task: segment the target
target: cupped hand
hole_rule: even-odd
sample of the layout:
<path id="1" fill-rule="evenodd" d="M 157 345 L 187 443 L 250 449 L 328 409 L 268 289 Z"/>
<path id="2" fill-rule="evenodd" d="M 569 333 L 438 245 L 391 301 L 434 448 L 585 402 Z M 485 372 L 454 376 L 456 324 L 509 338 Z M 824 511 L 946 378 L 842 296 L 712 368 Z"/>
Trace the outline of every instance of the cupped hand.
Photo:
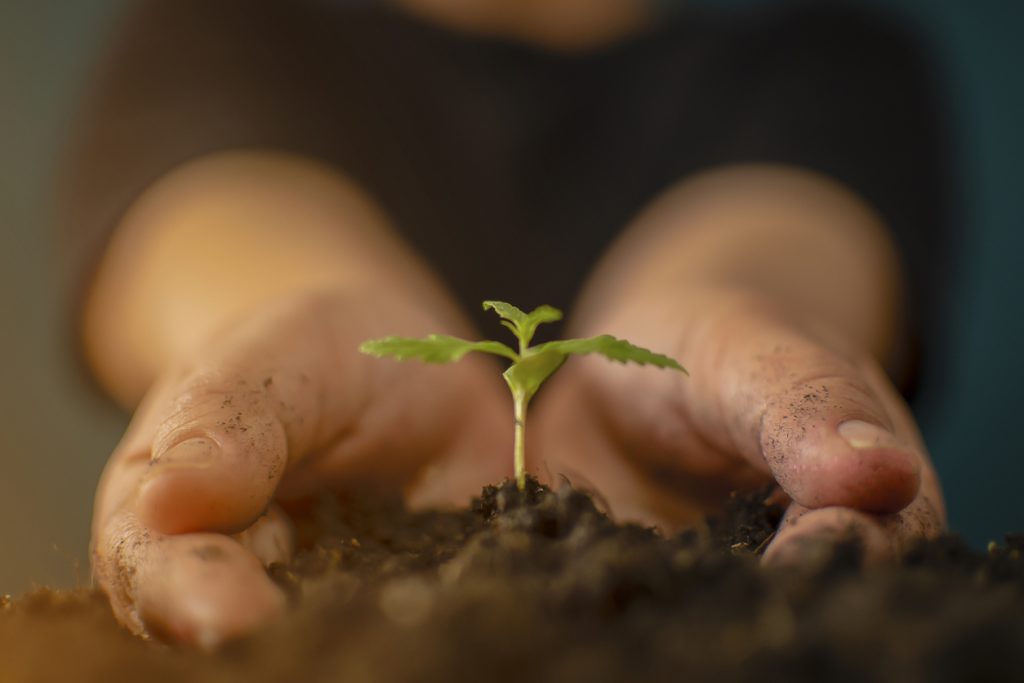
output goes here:
<path id="1" fill-rule="evenodd" d="M 486 358 L 468 358 L 451 367 L 404 364 L 362 356 L 357 349 L 362 340 L 392 334 L 420 335 L 445 331 L 450 325 L 396 296 L 323 292 L 295 297 L 237 323 L 188 361 L 164 374 L 148 393 L 103 473 L 93 514 L 93 571 L 119 619 L 135 632 L 210 647 L 265 623 L 284 610 L 285 597 L 267 576 L 263 565 L 286 559 L 293 550 L 290 524 L 276 502 L 304 498 L 335 487 L 382 486 L 402 490 L 415 504 L 436 504 L 466 500 L 483 485 L 509 475 L 512 436 L 508 400 L 497 369 Z"/>
<path id="2" fill-rule="evenodd" d="M 910 411 L 875 360 L 848 347 L 828 329 L 807 330 L 754 294 L 711 287 L 657 306 L 643 301 L 604 317 L 580 333 L 610 333 L 677 358 L 691 374 L 624 366 L 596 358 L 572 359 L 540 394 L 532 417 L 531 468 L 555 480 L 561 476 L 599 492 L 617 518 L 673 529 L 720 505 L 727 492 L 776 482 L 790 502 L 782 523 L 764 558 L 769 562 L 800 562 L 818 543 L 856 536 L 862 542 L 867 559 L 889 558 L 911 539 L 937 534 L 946 524 L 939 484 Z"/>

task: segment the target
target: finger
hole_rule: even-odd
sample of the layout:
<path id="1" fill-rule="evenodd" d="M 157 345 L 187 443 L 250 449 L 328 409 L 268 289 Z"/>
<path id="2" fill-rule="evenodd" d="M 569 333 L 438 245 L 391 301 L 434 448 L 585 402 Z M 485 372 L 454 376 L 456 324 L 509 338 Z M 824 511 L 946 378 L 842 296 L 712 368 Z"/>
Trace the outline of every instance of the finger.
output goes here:
<path id="1" fill-rule="evenodd" d="M 168 534 L 198 531 L 238 532 L 263 514 L 287 468 L 329 440 L 337 430 L 346 430 L 353 422 L 363 395 L 359 361 L 355 349 L 333 347 L 334 334 L 325 334 L 318 319 L 302 306 L 274 313 L 238 330 L 220 344 L 218 351 L 179 376 L 165 381 L 115 458 L 131 458 L 149 454 L 149 466 L 138 484 L 135 507 L 143 525 Z M 349 382 L 344 392 L 332 387 L 322 368 L 333 368 Z M 294 343 L 282 343 L 282 329 Z M 332 429 L 323 427 L 329 415 Z"/>
<path id="2" fill-rule="evenodd" d="M 898 431 L 876 388 L 865 379 L 873 369 L 872 361 L 852 361 L 815 338 L 804 333 L 760 298 L 745 292 L 715 291 L 684 301 L 667 303 L 663 316 L 625 314 L 607 322 L 609 333 L 625 335 L 640 345 L 673 353 L 690 369 L 690 377 L 590 361 L 588 367 L 600 413 L 633 461 L 651 463 L 666 471 L 681 470 L 714 476 L 744 465 L 774 477 L 792 499 L 808 507 L 849 507 L 875 513 L 895 512 L 911 502 L 919 488 L 924 459 L 922 449 L 904 432 Z"/>
<path id="3" fill-rule="evenodd" d="M 668 532 L 695 521 L 721 500 L 736 483 L 731 473 L 715 467 L 698 471 L 669 460 L 650 456 L 651 442 L 638 442 L 623 444 L 608 431 L 610 420 L 595 410 L 591 399 L 595 392 L 587 382 L 586 367 L 582 362 L 564 369 L 543 391 L 533 417 L 528 420 L 527 467 L 551 487 L 567 481 L 575 487 L 594 492 L 601 503 L 616 520 L 658 527 Z M 767 476 L 761 473 L 759 480 L 762 484 Z M 642 452 L 648 457 L 632 457 Z M 722 457 L 718 463 L 728 463 Z"/>
<path id="4" fill-rule="evenodd" d="M 872 513 L 896 512 L 909 504 L 917 494 L 925 461 L 921 447 L 907 434 L 898 434 L 884 400 L 867 379 L 882 373 L 870 359 L 849 360 L 761 310 L 749 308 L 721 320 L 713 333 L 713 342 L 695 346 L 696 365 L 703 370 L 682 386 L 683 408 L 710 440 L 718 446 L 738 453 L 757 467 L 767 467 L 789 496 L 806 508 L 849 507 Z"/>
<path id="5" fill-rule="evenodd" d="M 775 537 L 766 551 L 764 559 L 766 563 L 779 565 L 814 564 L 829 558 L 837 543 L 855 541 L 861 546 L 863 560 L 870 564 L 892 559 L 906 550 L 908 546 L 919 539 L 934 537 L 946 528 L 945 513 L 938 478 L 927 460 L 922 473 L 921 488 L 914 501 L 898 513 L 885 515 L 873 515 L 849 508 L 833 507 L 811 509 L 794 503 L 789 506 Z M 900 404 L 891 407 L 897 423 L 904 429 L 916 431 L 908 410 Z M 890 398 L 895 401 L 895 391 Z"/>
<path id="6" fill-rule="evenodd" d="M 146 530 L 130 512 L 114 514 L 94 539 L 94 571 L 118 618 L 135 632 L 181 643 L 213 648 L 225 641 L 246 634 L 277 617 L 286 609 L 285 595 L 268 578 L 259 560 L 236 541 L 223 535 L 203 533 L 167 536 Z"/>
<path id="7" fill-rule="evenodd" d="M 830 558 L 837 545 L 844 543 L 857 543 L 864 562 L 872 564 L 891 559 L 894 553 L 893 540 L 885 533 L 879 520 L 869 514 L 849 508 L 829 507 L 812 510 L 801 506 L 793 506 L 790 511 L 799 511 L 789 515 L 766 550 L 763 560 L 765 564 L 780 566 L 817 566 Z"/>
<path id="8" fill-rule="evenodd" d="M 863 562 L 870 564 L 887 561 L 899 556 L 916 540 L 937 536 L 945 527 L 943 515 L 927 495 L 922 495 L 906 508 L 898 513 L 887 515 L 871 515 L 854 509 L 834 507 L 810 509 L 794 504 L 788 510 L 774 539 L 765 552 L 764 563 L 772 565 L 815 565 L 830 558 L 837 544 L 853 541 L 859 545 Z"/>

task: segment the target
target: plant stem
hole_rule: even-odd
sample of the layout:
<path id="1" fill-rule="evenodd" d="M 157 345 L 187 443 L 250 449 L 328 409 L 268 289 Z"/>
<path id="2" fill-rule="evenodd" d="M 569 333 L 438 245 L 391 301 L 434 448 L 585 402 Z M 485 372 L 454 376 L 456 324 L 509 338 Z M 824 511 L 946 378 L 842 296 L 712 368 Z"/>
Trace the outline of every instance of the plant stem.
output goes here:
<path id="1" fill-rule="evenodd" d="M 528 397 L 517 391 L 514 400 L 515 429 L 514 446 L 514 469 L 517 486 L 520 491 L 524 491 L 526 484 L 525 453 L 525 426 Z"/>

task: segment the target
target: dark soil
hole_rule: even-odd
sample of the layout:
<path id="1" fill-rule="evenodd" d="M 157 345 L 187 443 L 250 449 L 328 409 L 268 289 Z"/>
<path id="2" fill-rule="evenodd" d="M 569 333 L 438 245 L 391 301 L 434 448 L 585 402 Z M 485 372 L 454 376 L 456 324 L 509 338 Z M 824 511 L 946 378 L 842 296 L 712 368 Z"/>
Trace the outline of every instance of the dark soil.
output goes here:
<path id="1" fill-rule="evenodd" d="M 851 544 L 823 551 L 801 571 L 760 568 L 758 558 L 779 519 L 780 509 L 763 504 L 764 495 L 731 498 L 721 517 L 669 539 L 641 527 L 614 525 L 585 494 L 567 487 L 554 493 L 531 482 L 524 497 L 510 485 L 486 489 L 470 510 L 459 513 L 410 513 L 379 501 L 326 499 L 300 533 L 307 545 L 289 566 L 273 566 L 270 573 L 295 600 L 291 616 L 266 631 L 212 655 L 140 641 L 117 627 L 102 596 L 95 593 L 39 590 L 19 600 L 0 602 L 0 681 L 374 681 L 901 681 L 1024 681 L 1024 536 L 1017 536 L 979 556 L 953 536 L 920 544 L 890 568 L 861 568 L 859 548 Z"/>

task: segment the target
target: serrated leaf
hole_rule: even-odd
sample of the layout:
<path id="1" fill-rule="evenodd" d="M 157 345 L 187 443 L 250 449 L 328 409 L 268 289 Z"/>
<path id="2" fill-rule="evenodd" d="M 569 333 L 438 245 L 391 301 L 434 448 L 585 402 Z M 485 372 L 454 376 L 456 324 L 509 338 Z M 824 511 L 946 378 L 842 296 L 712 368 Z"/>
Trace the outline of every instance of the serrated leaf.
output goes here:
<path id="1" fill-rule="evenodd" d="M 417 359 L 428 363 L 445 364 L 457 361 L 470 352 L 476 351 L 489 353 L 505 357 L 514 362 L 519 360 L 518 354 L 506 345 L 496 341 L 485 341 L 473 342 L 446 335 L 433 334 L 421 339 L 394 336 L 363 342 L 359 348 L 360 352 L 379 357 L 392 357 L 398 360 Z"/>
<path id="2" fill-rule="evenodd" d="M 563 318 L 562 311 L 549 305 L 542 305 L 527 313 L 515 306 L 505 302 L 491 300 L 482 302 L 484 310 L 493 310 L 503 319 L 502 324 L 512 330 L 521 343 L 521 348 L 526 348 L 530 343 L 539 325 L 544 323 L 555 322 Z"/>
<path id="3" fill-rule="evenodd" d="M 487 300 L 482 303 L 483 310 L 493 310 L 502 318 L 510 322 L 518 328 L 527 319 L 527 314 L 517 307 L 506 302 L 491 300 Z"/>
<path id="4" fill-rule="evenodd" d="M 610 335 L 601 335 L 591 338 L 554 341 L 536 346 L 532 351 L 537 353 L 549 351 L 578 355 L 593 353 L 598 353 L 614 361 L 625 363 L 631 362 L 643 365 L 653 365 L 657 367 L 674 369 L 689 374 L 684 367 L 671 357 L 651 351 Z"/>

